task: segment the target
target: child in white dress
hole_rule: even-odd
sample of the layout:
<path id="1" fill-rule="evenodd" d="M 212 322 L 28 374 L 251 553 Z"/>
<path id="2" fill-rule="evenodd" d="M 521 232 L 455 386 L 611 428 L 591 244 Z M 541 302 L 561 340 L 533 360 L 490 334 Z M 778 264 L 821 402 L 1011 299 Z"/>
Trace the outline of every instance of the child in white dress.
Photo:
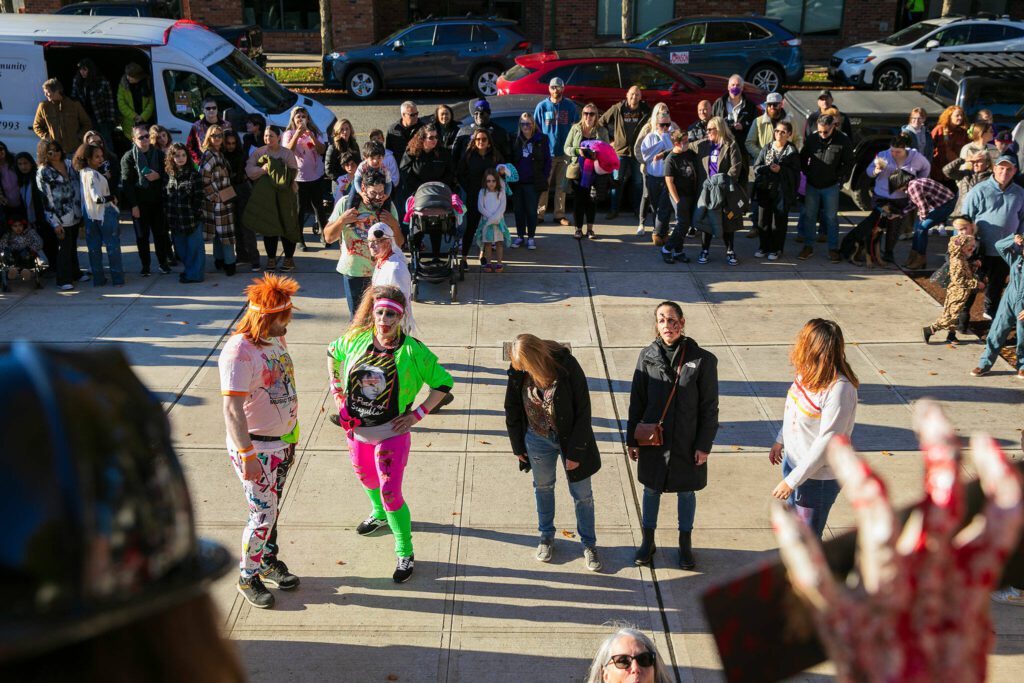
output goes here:
<path id="1" fill-rule="evenodd" d="M 495 169 L 488 169 L 484 173 L 482 186 L 478 198 L 478 209 L 481 215 L 481 220 L 477 233 L 476 242 L 483 252 L 485 263 L 483 272 L 502 272 L 504 268 L 502 260 L 504 247 L 510 245 L 511 241 L 510 233 L 504 219 L 506 208 L 506 196 L 504 182 Z"/>

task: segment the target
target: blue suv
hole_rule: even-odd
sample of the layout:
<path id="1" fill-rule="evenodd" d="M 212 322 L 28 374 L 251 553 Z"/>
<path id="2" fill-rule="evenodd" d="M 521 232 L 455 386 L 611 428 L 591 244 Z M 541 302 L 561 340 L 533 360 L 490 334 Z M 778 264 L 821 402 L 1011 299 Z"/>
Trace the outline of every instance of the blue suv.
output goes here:
<path id="1" fill-rule="evenodd" d="M 673 20 L 626 41 L 615 41 L 606 45 L 624 46 L 646 50 L 655 53 L 667 61 L 693 72 L 729 76 L 735 73 L 743 75 L 746 81 L 768 92 L 774 92 L 783 85 L 800 82 L 804 74 L 804 63 L 800 38 L 785 28 L 775 19 L 757 16 L 734 16 L 730 17 L 691 17 Z"/>
<path id="2" fill-rule="evenodd" d="M 344 88 L 356 99 L 370 99 L 386 88 L 412 88 L 416 87 L 469 88 L 475 95 L 492 96 L 497 94 L 496 82 L 501 73 L 514 65 L 516 57 L 530 52 L 531 44 L 519 31 L 514 20 L 471 17 L 432 18 L 414 23 L 369 46 L 344 48 L 323 57 L 324 85 Z"/>

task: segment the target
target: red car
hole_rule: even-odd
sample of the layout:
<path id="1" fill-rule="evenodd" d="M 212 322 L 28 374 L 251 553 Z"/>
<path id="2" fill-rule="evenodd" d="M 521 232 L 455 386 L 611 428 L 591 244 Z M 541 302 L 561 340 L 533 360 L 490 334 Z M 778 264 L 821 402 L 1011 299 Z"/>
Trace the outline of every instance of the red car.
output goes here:
<path id="1" fill-rule="evenodd" d="M 713 101 L 726 93 L 728 78 L 713 75 L 689 73 L 646 51 L 627 48 L 581 48 L 527 54 L 516 58 L 516 65 L 504 73 L 497 81 L 497 94 L 548 94 L 548 82 L 557 76 L 565 82 L 564 96 L 580 104 L 594 102 L 602 112 L 625 98 L 626 90 L 634 83 L 644 88 L 644 98 L 650 107 L 659 102 L 667 102 L 674 121 L 684 129 L 695 121 L 698 102 L 705 99 Z M 754 103 L 761 106 L 767 94 L 748 83 L 743 92 Z"/>

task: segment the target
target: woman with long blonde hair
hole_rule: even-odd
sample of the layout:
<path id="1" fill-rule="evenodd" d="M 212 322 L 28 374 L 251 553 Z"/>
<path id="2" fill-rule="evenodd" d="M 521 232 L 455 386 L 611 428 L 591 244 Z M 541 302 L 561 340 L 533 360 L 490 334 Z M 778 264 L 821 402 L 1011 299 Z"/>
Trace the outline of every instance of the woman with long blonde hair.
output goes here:
<path id="1" fill-rule="evenodd" d="M 641 146 L 644 139 L 650 132 L 659 130 L 658 121 L 662 114 L 670 114 L 668 106 L 665 102 L 658 102 L 651 108 L 651 117 L 639 130 L 633 151 L 635 159 L 642 160 Z M 635 235 L 642 236 L 645 232 L 645 216 L 649 208 L 649 199 L 646 184 L 646 165 L 641 163 L 640 170 L 643 177 L 643 192 L 640 203 L 638 225 Z M 670 133 L 679 127 L 673 122 L 669 128 Z M 656 245 L 659 240 L 655 240 Z"/>
<path id="2" fill-rule="evenodd" d="M 789 357 L 797 375 L 787 395 L 783 425 L 768 457 L 772 464 L 782 464 L 783 479 L 772 492 L 773 497 L 788 502 L 804 522 L 820 537 L 840 487 L 825 455 L 829 442 L 836 437 L 849 440 L 855 424 L 859 382 L 846 357 L 843 332 L 835 321 L 813 318 L 800 331 Z"/>
<path id="3" fill-rule="evenodd" d="M 351 464 L 372 506 L 370 515 L 356 527 L 356 533 L 365 537 L 387 526 L 391 528 L 397 562 L 393 577 L 394 583 L 403 583 L 412 576 L 414 565 L 410 510 L 403 497 L 402 484 L 411 444 L 410 429 L 438 407 L 452 388 L 453 380 L 427 345 L 403 332 L 402 323 L 408 302 L 398 286 L 384 285 L 367 289 L 349 330 L 328 346 L 328 367 L 330 391 L 335 401 L 339 424 L 345 431 Z M 429 394 L 419 406 L 411 406 L 424 384 L 430 388 Z"/>
<path id="4" fill-rule="evenodd" d="M 512 344 L 505 401 L 507 431 L 521 471 L 532 471 L 536 502 L 540 540 L 535 556 L 538 561 L 549 562 L 553 554 L 556 466 L 561 457 L 575 506 L 577 531 L 582 542 L 585 568 L 591 571 L 600 571 L 602 566 L 597 554 L 593 496 L 590 477 L 600 469 L 601 461 L 591 423 L 591 406 L 585 373 L 570 351 L 557 342 L 541 339 L 531 334 L 520 334 Z"/>

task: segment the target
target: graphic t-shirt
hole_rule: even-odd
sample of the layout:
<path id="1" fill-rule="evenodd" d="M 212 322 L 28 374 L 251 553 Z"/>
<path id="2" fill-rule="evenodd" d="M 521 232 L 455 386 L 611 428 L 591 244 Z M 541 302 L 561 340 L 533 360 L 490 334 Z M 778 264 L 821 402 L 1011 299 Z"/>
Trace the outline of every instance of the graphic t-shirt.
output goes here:
<path id="1" fill-rule="evenodd" d="M 326 144 L 326 137 L 321 134 L 317 135 L 307 130 L 295 144 L 292 150 L 296 157 L 298 169 L 296 180 L 300 182 L 316 181 L 323 176 L 325 171 L 323 156 L 317 152 L 314 139 L 322 144 Z M 296 134 L 296 130 L 286 130 L 283 134 L 281 142 L 282 146 L 286 146 Z"/>
<path id="2" fill-rule="evenodd" d="M 713 144 L 710 149 L 710 153 L 708 165 L 708 176 L 712 177 L 718 173 L 719 158 L 719 154 L 721 147 L 719 144 Z"/>
<path id="3" fill-rule="evenodd" d="M 371 427 L 386 424 L 399 415 L 398 396 L 399 390 L 397 373 L 393 350 L 378 350 L 371 341 L 364 353 L 353 365 L 346 382 L 346 401 L 349 414 L 360 419 L 364 427 Z"/>
<path id="4" fill-rule="evenodd" d="M 295 428 L 298 406 L 293 363 L 283 339 L 279 337 L 271 338 L 266 346 L 257 346 L 241 334 L 234 334 L 227 342 L 218 360 L 222 395 L 245 396 L 244 410 L 247 421 L 249 433 L 265 436 L 280 436 L 288 434 Z M 274 442 L 253 441 L 257 449 Z"/>

